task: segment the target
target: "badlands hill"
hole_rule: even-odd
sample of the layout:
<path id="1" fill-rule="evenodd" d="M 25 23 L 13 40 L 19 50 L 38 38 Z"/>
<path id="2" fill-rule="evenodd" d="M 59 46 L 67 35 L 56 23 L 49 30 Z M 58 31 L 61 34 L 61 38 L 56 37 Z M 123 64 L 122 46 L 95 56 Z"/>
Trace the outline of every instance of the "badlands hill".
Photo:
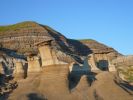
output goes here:
<path id="1" fill-rule="evenodd" d="M 72 53 L 78 54 L 82 56 L 85 56 L 92 52 L 97 53 L 112 53 L 110 52 L 119 53 L 112 48 L 106 46 L 102 44 L 97 42 L 97 41 L 89 39 L 87 40 L 81 40 L 81 41 L 70 39 L 67 38 L 60 33 L 54 30 L 48 26 L 39 24 L 35 22 L 26 21 L 28 22 L 24 22 L 12 25 L 6 26 L 0 26 L 0 44 L 1 48 L 5 48 L 13 50 L 24 54 L 28 52 L 35 53 L 36 55 L 37 51 L 37 47 L 34 44 L 41 42 L 45 40 L 52 39 L 53 41 L 52 46 L 62 50 L 71 54 Z M 12 44 L 14 45 L 11 45 Z"/>
<path id="2" fill-rule="evenodd" d="M 126 57 L 121 54 L 112 48 L 91 39 L 76 40 L 68 38 L 48 26 L 36 23 L 36 22 L 27 21 L 27 22 L 18 23 L 13 25 L 4 26 L 0 26 L 0 100 L 113 100 L 133 100 L 132 74 L 132 63 L 130 67 L 128 62 L 132 62 L 132 57 Z M 121 69 L 125 69 L 125 66 L 129 66 L 124 71 Z M 131 74 L 124 74 L 129 73 Z"/>

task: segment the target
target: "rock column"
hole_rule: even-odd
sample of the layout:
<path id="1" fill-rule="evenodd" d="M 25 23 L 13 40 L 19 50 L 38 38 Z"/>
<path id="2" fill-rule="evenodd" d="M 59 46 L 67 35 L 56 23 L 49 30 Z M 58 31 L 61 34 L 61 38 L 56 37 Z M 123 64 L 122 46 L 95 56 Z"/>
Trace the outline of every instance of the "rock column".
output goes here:
<path id="1" fill-rule="evenodd" d="M 39 51 L 41 56 L 42 64 L 42 66 L 53 65 L 54 63 L 52 55 L 52 50 L 51 50 L 49 45 L 47 44 L 43 46 L 41 46 L 39 47 Z"/>
<path id="2" fill-rule="evenodd" d="M 41 70 L 39 59 L 39 57 L 35 56 L 33 57 L 29 57 L 27 58 L 28 62 L 28 68 L 27 73 L 29 73 L 40 72 Z"/>
<path id="3" fill-rule="evenodd" d="M 96 65 L 95 58 L 94 59 L 94 54 L 90 54 L 89 57 L 90 57 L 88 61 L 88 62 L 91 67 L 91 71 L 95 71 L 99 70 Z"/>
<path id="4" fill-rule="evenodd" d="M 14 77 L 16 79 L 24 79 L 25 75 L 24 67 L 21 61 L 17 60 L 15 62 Z"/>

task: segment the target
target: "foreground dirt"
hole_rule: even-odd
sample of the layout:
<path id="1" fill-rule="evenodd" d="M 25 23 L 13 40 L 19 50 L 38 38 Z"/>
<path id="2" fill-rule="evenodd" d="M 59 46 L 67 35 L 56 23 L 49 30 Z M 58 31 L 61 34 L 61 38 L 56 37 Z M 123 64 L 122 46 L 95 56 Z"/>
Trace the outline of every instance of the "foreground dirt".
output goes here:
<path id="1" fill-rule="evenodd" d="M 41 73 L 31 73 L 29 74 L 27 79 L 25 79 L 19 80 L 19 85 L 17 89 L 12 92 L 9 96 L 8 100 L 51 100 L 133 100 L 133 95 L 130 94 L 120 87 L 114 82 L 114 74 L 107 72 L 103 72 L 96 75 L 96 80 L 90 85 L 89 81 L 88 80 L 88 76 L 86 75 L 81 76 L 80 80 L 77 85 L 78 86 L 74 87 L 71 91 L 69 88 L 69 83 L 68 79 L 69 71 L 68 66 L 64 65 L 60 66 L 51 66 L 45 67 Z"/>

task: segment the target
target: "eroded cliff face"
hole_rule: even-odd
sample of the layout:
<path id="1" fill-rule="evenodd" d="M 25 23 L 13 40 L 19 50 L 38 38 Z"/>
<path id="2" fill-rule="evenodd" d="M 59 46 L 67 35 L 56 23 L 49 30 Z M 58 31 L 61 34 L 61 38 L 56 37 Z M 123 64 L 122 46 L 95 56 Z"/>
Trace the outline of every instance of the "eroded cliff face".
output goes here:
<path id="1" fill-rule="evenodd" d="M 112 63 L 116 65 L 116 66 L 127 65 L 132 66 L 133 64 L 133 55 L 128 55 L 130 56 L 122 56 L 115 58 L 117 59 L 112 60 Z"/>
<path id="2" fill-rule="evenodd" d="M 89 49 L 90 47 L 91 54 L 87 55 L 89 56 L 89 61 L 88 61 L 91 66 L 92 66 L 92 70 L 101 70 L 105 71 L 107 70 L 112 71 L 116 71 L 115 66 L 111 64 L 111 61 L 116 58 L 120 56 L 122 56 L 122 55 L 112 48 L 109 47 L 94 40 L 90 39 L 86 40 L 80 40 L 80 42 L 87 46 Z M 81 52 L 86 52 L 83 50 L 81 50 Z"/>
<path id="3" fill-rule="evenodd" d="M 35 22 L 30 22 L 30 21 L 28 22 L 24 22 L 12 25 L 6 26 L 1 26 L 0 29 L 0 42 L 1 50 L 12 50 L 24 55 L 25 55 L 28 53 L 36 54 L 36 56 L 39 52 L 39 50 L 36 44 L 44 41 L 44 40 L 46 41 L 50 39 L 52 40 L 50 47 L 56 50 L 56 51 L 60 51 L 64 53 L 77 61 L 77 62 L 82 63 L 83 63 L 82 59 L 80 58 L 83 56 L 87 56 L 92 53 L 95 54 L 96 60 L 97 60 L 96 62 L 103 59 L 108 60 L 108 59 L 111 60 L 116 57 L 119 56 L 119 53 L 113 49 L 97 42 L 93 40 L 82 40 L 80 41 L 76 40 L 68 39 L 60 33 L 45 25 L 42 25 Z M 61 58 L 60 56 L 59 58 Z"/>
<path id="4" fill-rule="evenodd" d="M 17 77 L 24 77 L 28 75 L 28 72 L 39 72 L 43 66 L 53 65 L 60 64 L 68 64 L 72 66 L 71 69 L 73 69 L 75 64 L 79 64 L 77 65 L 83 67 L 80 69 L 80 67 L 76 70 L 81 70 L 83 69 L 87 67 L 84 63 L 87 57 L 88 59 L 87 66 L 90 66 L 92 70 L 108 70 L 110 63 L 111 60 L 121 55 L 118 52 L 111 48 L 104 45 L 93 40 L 82 40 L 80 41 L 76 40 L 68 39 L 60 33 L 45 25 L 42 25 L 35 22 L 29 22 L 31 21 L 27 22 L 24 22 L 12 25 L 6 26 L 1 26 L 0 29 L 0 51 L 4 53 L 5 53 L 6 57 L 1 57 L 1 63 L 3 63 L 8 73 L 12 73 Z"/>
<path id="5" fill-rule="evenodd" d="M 131 55 L 127 56 L 123 56 L 115 58 L 117 59 L 112 60 L 112 65 L 113 63 L 116 67 L 118 74 L 121 79 L 130 83 L 131 84 L 133 84 L 133 56 Z"/>
<path id="6" fill-rule="evenodd" d="M 90 48 L 91 52 L 94 54 L 95 54 L 97 61 L 101 59 L 106 59 L 107 61 L 107 59 L 111 60 L 119 56 L 120 56 L 122 55 L 115 50 L 114 49 L 103 44 L 91 39 L 87 39 L 89 40 L 80 40 L 81 42 L 89 48 Z"/>
<path id="7" fill-rule="evenodd" d="M 95 89 L 92 89 L 92 91 L 89 91 L 92 81 L 95 81 L 95 76 L 93 71 L 116 71 L 114 64 L 112 60 L 122 55 L 112 48 L 106 46 L 93 40 L 81 40 L 81 41 L 69 39 L 64 36 L 60 33 L 54 30 L 47 26 L 39 24 L 35 22 L 24 22 L 8 26 L 4 26 L 0 27 L 0 68 L 0 73 L 4 73 L 6 77 L 6 75 L 10 75 L 14 77 L 14 80 L 18 81 L 20 87 L 14 92 L 10 98 L 15 99 L 20 97 L 24 95 L 25 100 L 27 99 L 27 95 L 32 95 L 31 91 L 38 94 L 42 92 L 44 93 L 43 96 L 47 95 L 47 97 L 53 99 L 55 98 L 60 100 L 64 96 L 67 100 L 80 98 L 79 100 L 87 98 L 89 99 L 88 93 L 91 92 L 93 98 L 95 100 L 95 96 L 92 92 L 95 92 Z M 20 95 L 16 95 L 17 92 L 20 92 Z M 74 86 L 73 90 L 70 88 Z M 54 89 L 57 88 L 58 92 Z M 77 95 L 81 93 L 83 95 Z M 52 92 L 54 94 L 51 96 Z M 30 89 L 26 88 L 29 87 Z"/>

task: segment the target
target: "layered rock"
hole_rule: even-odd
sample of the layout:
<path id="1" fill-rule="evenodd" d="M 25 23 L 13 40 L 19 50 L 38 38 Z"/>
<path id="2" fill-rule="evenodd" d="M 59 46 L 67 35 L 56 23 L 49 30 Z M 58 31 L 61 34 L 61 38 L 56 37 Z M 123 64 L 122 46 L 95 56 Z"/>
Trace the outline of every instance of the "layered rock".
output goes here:
<path id="1" fill-rule="evenodd" d="M 133 56 L 131 55 L 129 56 L 125 56 L 117 57 L 116 59 L 112 60 L 112 63 L 117 66 L 123 65 L 127 65 L 132 66 L 133 64 Z"/>
<path id="2" fill-rule="evenodd" d="M 112 60 L 112 64 L 115 66 L 116 66 L 118 74 L 121 79 L 130 83 L 132 83 L 133 81 L 133 66 L 132 68 L 133 64 L 133 56 L 131 55 L 129 56 L 125 56 L 117 57 L 116 59 Z"/>
<path id="3" fill-rule="evenodd" d="M 16 51 L 22 54 L 24 54 L 28 52 L 30 52 L 37 55 L 38 53 L 38 48 L 35 44 L 43 41 L 49 39 L 53 40 L 51 44 L 51 47 L 53 47 L 57 49 L 63 50 L 63 52 L 67 52 L 67 54 L 71 55 L 75 53 L 70 49 L 69 50 L 69 45 L 66 38 L 61 34 L 58 32 L 47 26 L 41 25 L 35 22 L 22 22 L 17 24 L 6 26 L 1 26 L 0 29 L 0 42 L 1 48 L 4 48 Z M 75 56 L 71 56 L 72 58 L 77 60 L 77 57 L 79 62 L 82 62 L 80 58 L 81 57 Z M 12 36 L 10 35 L 11 33 L 12 35 Z"/>
<path id="4" fill-rule="evenodd" d="M 120 55 L 118 52 L 111 48 L 104 45 L 93 40 L 82 40 L 80 41 L 76 40 L 68 39 L 60 33 L 45 25 L 42 25 L 35 22 L 24 22 L 16 24 L 7 26 L 2 26 L 0 27 L 0 31 L 1 35 L 0 36 L 0 40 L 1 48 L 4 48 L 16 51 L 19 53 L 24 54 L 25 58 L 26 57 L 25 53 L 29 52 L 32 54 L 38 55 L 39 52 L 41 57 L 42 66 L 57 64 L 65 64 L 69 63 L 69 64 L 74 62 L 79 64 L 83 64 L 83 60 L 85 59 L 80 59 L 84 56 L 91 56 L 92 58 L 90 58 L 88 62 L 89 62 L 92 67 L 92 70 L 97 70 L 97 68 L 103 70 L 108 70 L 109 65 L 110 61 Z M 10 34 L 12 34 L 12 38 L 11 36 Z"/>
<path id="5" fill-rule="evenodd" d="M 76 40 L 68 39 L 63 35 L 47 26 L 39 24 L 35 22 L 24 22 L 13 25 L 0 27 L 0 51 L 2 54 L 0 60 L 0 73 L 4 73 L 2 68 L 7 68 L 7 74 L 11 76 L 13 71 L 14 78 L 19 82 L 19 86 L 16 91 L 15 91 L 10 95 L 9 99 L 12 100 L 20 99 L 20 97 L 25 97 L 21 99 L 32 99 L 27 96 L 34 95 L 35 96 L 39 94 L 51 100 L 57 99 L 58 100 L 87 100 L 91 98 L 91 100 L 100 99 L 104 98 L 108 100 L 113 95 L 115 100 L 117 100 L 116 91 L 122 91 L 122 98 L 119 99 L 125 99 L 124 96 L 128 96 L 124 91 L 114 83 L 114 79 L 112 75 L 107 72 L 103 73 L 96 77 L 99 81 L 95 81 L 95 77 L 93 71 L 105 70 L 112 71 L 116 71 L 115 67 L 119 63 L 123 62 L 124 63 L 130 63 L 133 61 L 124 59 L 112 60 L 122 55 L 116 51 L 112 48 L 106 46 L 93 40 L 82 40 L 80 41 Z M 94 81 L 94 84 L 88 83 L 88 76 L 91 77 L 90 81 Z M 115 90 L 111 90 L 110 87 L 112 85 L 117 88 L 112 88 Z M 109 96 L 104 95 L 107 91 Z M 116 94 L 111 94 L 110 91 L 112 91 Z M 129 100 L 133 98 L 129 96 Z M 125 80 L 125 76 L 120 76 L 124 78 Z M 106 86 L 103 89 L 102 86 Z"/>
<path id="6" fill-rule="evenodd" d="M 47 38 L 49 35 L 45 29 L 41 27 L 40 26 L 40 25 L 34 22 L 24 22 L 20 23 L 8 26 L 1 26 L 0 29 L 3 29 L 1 30 L 0 31 L 1 34 L 0 35 L 1 40 L 0 38 L 0 43 L 2 48 L 7 48 L 12 50 L 16 50 L 23 53 L 28 51 L 35 52 L 37 51 L 37 47 L 34 47 L 34 43 L 37 42 L 38 42 Z M 14 44 L 15 45 L 10 45 L 10 44 Z M 44 35 L 45 33 L 45 37 Z"/>
<path id="7" fill-rule="evenodd" d="M 92 40 L 81 40 L 81 42 L 87 46 L 87 47 L 91 49 L 92 53 L 93 54 L 89 55 L 90 57 L 89 61 L 92 66 L 92 69 L 97 70 L 99 69 L 102 70 L 116 71 L 115 66 L 111 64 L 111 61 L 116 58 L 122 55 L 120 54 L 116 51 L 114 49 L 102 44 L 97 42 L 98 41 Z"/>
<path id="8" fill-rule="evenodd" d="M 57 56 L 55 52 L 51 47 L 51 40 L 47 41 L 45 41 L 37 44 L 38 46 L 41 57 L 42 65 L 43 66 L 53 65 L 58 64 L 63 64 L 63 62 L 59 61 L 57 58 Z"/>

